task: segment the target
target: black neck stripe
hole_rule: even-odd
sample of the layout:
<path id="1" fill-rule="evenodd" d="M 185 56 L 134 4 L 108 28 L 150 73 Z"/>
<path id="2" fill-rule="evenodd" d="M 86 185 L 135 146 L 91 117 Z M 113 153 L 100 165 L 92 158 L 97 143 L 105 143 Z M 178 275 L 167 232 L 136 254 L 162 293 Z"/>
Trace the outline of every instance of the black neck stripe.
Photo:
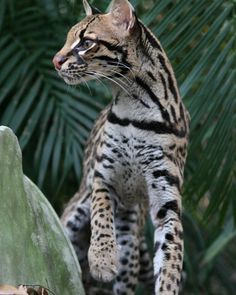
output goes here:
<path id="1" fill-rule="evenodd" d="M 159 99 L 153 92 L 150 88 L 141 78 L 137 77 L 136 76 L 136 81 L 138 85 L 142 87 L 148 94 L 151 99 L 159 108 L 161 112 L 161 114 L 164 120 L 166 120 L 168 123 L 170 120 L 170 118 L 168 113 L 166 109 L 164 109 L 164 108 L 160 102 Z"/>
<path id="2" fill-rule="evenodd" d="M 111 111 L 110 112 L 107 118 L 110 123 L 119 125 L 125 127 L 131 125 L 132 125 L 137 128 L 143 130 L 155 132 L 157 134 L 172 134 L 180 138 L 185 138 L 187 133 L 186 129 L 181 128 L 180 130 L 176 129 L 173 125 L 167 125 L 166 123 L 155 121 L 143 121 L 131 120 L 127 118 L 122 119 L 116 116 L 116 114 Z"/>

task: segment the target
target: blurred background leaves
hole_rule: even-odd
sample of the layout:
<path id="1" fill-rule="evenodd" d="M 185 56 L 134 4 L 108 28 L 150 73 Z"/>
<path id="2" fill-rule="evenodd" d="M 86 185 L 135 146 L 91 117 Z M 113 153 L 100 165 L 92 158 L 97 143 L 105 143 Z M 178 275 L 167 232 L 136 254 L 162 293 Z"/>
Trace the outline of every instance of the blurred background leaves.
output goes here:
<path id="1" fill-rule="evenodd" d="M 189 154 L 185 173 L 184 202 L 185 211 L 184 216 L 187 278 L 183 294 L 234 294 L 236 287 L 236 251 L 234 246 L 236 233 L 235 229 L 236 215 L 236 169 L 235 165 L 236 149 L 235 131 L 236 123 L 236 6 L 235 0 L 135 0 L 131 2 L 135 7 L 138 15 L 153 31 L 158 37 L 166 50 L 174 68 L 183 98 L 192 118 Z M 63 205 L 78 188 L 82 173 L 83 149 L 90 130 L 98 113 L 111 99 L 109 87 L 97 81 L 76 87 L 67 86 L 57 75 L 51 63 L 52 57 L 63 45 L 69 28 L 84 16 L 82 1 L 56 0 L 0 0 L 0 124 L 10 126 L 19 138 L 24 158 L 24 171 L 44 192 L 59 214 Z M 104 12 L 110 0 L 91 1 Z M 151 240 L 152 232 L 150 224 L 147 228 L 147 235 Z"/>

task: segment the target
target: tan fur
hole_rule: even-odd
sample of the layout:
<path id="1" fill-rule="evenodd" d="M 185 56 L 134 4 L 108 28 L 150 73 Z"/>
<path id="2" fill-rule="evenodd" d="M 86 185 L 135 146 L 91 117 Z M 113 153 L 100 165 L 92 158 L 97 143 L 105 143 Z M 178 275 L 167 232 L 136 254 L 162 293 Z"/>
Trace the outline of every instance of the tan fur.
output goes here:
<path id="1" fill-rule="evenodd" d="M 58 72 L 68 84 L 76 84 L 96 78 L 105 78 L 115 83 L 112 88 L 114 100 L 106 107 L 97 120 L 88 141 L 85 156 L 83 178 L 79 191 L 68 204 L 62 216 L 62 222 L 75 248 L 81 264 L 86 268 L 89 264 L 92 277 L 103 282 L 114 280 L 113 293 L 133 295 L 138 281 L 144 281 L 151 286 L 155 279 L 155 294 L 178 294 L 183 260 L 183 231 L 181 221 L 181 192 L 189 129 L 189 118 L 179 94 L 174 73 L 165 52 L 156 38 L 135 16 L 131 5 L 125 0 L 114 0 L 109 13 L 88 16 L 69 31 L 65 45 L 56 55 L 64 62 L 57 66 Z M 154 244 L 154 276 L 144 236 L 144 224 L 149 211 L 155 229 Z M 87 273 L 84 277 L 84 284 L 89 287 L 92 279 Z"/>

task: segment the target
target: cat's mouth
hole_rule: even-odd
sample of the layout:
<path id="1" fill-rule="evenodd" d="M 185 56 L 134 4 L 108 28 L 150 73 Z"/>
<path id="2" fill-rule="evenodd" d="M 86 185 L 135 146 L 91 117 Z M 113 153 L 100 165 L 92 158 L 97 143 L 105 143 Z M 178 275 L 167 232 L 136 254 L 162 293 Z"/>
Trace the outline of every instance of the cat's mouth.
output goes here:
<path id="1" fill-rule="evenodd" d="M 71 85 L 75 85 L 80 83 L 82 77 L 78 75 L 70 74 L 68 72 L 57 70 L 58 73 L 61 78 L 63 78 L 63 79 L 67 84 Z"/>
<path id="2" fill-rule="evenodd" d="M 69 71 L 63 70 L 57 70 L 57 71 L 59 75 L 66 83 L 71 85 L 75 85 L 88 82 L 89 81 L 96 79 L 96 73 L 92 71 L 93 72 L 88 71 L 82 72 L 70 73 Z"/>

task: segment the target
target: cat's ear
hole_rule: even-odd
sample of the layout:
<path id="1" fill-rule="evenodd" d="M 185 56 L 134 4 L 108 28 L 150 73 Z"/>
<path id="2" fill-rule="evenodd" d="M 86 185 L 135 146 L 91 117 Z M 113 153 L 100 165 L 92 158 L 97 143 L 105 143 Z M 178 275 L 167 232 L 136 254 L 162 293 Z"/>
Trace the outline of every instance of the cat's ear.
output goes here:
<path id="1" fill-rule="evenodd" d="M 112 18 L 112 23 L 117 26 L 119 26 L 128 31 L 132 29 L 134 27 L 136 19 L 133 6 L 130 4 L 128 0 L 113 0 L 110 6 L 110 10 L 109 12 Z"/>
<path id="2" fill-rule="evenodd" d="M 87 0 L 83 0 L 83 4 L 85 11 L 86 15 L 89 16 L 96 14 L 102 13 L 97 9 L 98 8 L 92 6 L 92 5 L 89 4 Z"/>

